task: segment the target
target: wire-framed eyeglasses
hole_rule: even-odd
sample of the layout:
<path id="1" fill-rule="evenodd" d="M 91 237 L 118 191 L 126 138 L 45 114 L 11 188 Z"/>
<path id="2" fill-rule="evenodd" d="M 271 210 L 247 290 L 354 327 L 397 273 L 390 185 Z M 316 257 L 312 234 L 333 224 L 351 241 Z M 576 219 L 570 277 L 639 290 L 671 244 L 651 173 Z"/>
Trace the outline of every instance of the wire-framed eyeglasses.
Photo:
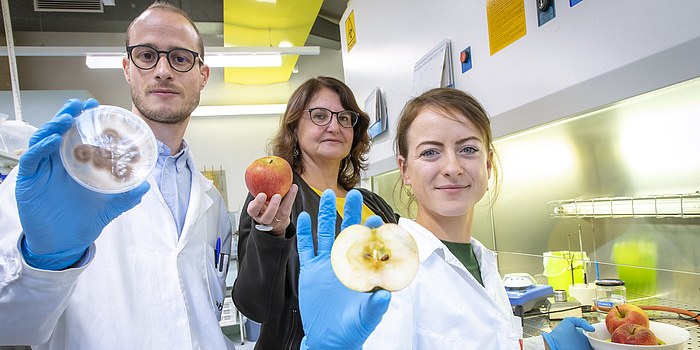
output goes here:
<path id="1" fill-rule="evenodd" d="M 126 47 L 129 57 L 136 67 L 143 70 L 148 70 L 154 68 L 157 64 L 162 54 L 165 54 L 170 67 L 179 72 L 188 72 L 193 68 L 200 53 L 182 48 L 177 48 L 166 51 L 157 50 L 151 46 L 145 45 L 135 45 Z"/>
<path id="2" fill-rule="evenodd" d="M 345 110 L 337 112 L 329 111 L 331 110 L 322 107 L 312 108 L 307 110 L 310 114 L 310 119 L 315 125 L 322 126 L 328 125 L 331 121 L 334 114 L 337 119 L 339 125 L 346 128 L 352 128 L 357 122 L 360 114 L 357 112 L 349 110 Z"/>

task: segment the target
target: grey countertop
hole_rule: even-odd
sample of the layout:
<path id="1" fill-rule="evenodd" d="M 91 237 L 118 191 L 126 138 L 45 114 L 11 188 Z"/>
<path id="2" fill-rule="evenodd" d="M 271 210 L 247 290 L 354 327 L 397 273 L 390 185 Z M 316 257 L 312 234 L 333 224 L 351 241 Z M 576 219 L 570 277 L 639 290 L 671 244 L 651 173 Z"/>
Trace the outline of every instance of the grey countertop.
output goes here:
<path id="1" fill-rule="evenodd" d="M 685 345 L 684 350 L 700 349 L 700 323 L 684 315 L 679 316 L 679 314 L 659 311 L 646 311 L 651 321 L 674 325 L 682 328 L 690 332 L 691 338 Z M 543 332 L 549 332 L 557 326 L 561 320 L 549 320 L 548 316 L 539 310 L 533 310 L 524 314 L 523 326 L 524 338 L 538 336 Z M 697 307 L 681 303 L 664 300 L 660 298 L 642 298 L 627 301 L 631 304 L 640 305 L 650 305 L 667 306 L 696 312 L 700 312 Z M 598 320 L 597 312 L 592 311 L 583 312 L 582 317 L 592 324 L 602 322 Z"/>

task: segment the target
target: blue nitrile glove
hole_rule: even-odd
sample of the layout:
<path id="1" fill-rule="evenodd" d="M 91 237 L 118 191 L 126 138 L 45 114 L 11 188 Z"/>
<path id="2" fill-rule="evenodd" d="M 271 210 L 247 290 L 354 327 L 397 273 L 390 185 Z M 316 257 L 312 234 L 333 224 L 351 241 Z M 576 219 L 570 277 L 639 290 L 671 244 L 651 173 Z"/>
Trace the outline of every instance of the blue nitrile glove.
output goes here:
<path id="1" fill-rule="evenodd" d="M 348 350 L 359 349 L 379 323 L 388 308 L 391 297 L 390 292 L 383 290 L 372 293 L 364 293 L 350 290 L 339 281 L 332 268 L 330 258 L 331 248 L 335 237 L 336 205 L 335 196 L 332 190 L 325 190 L 321 198 L 318 220 L 318 253 L 314 254 L 310 216 L 305 211 L 299 215 L 297 223 L 297 242 L 300 262 L 299 291 L 299 305 L 305 335 L 299 349 L 323 350 L 338 349 Z M 351 190 L 346 197 L 341 229 L 361 222 L 362 196 L 358 190 Z M 373 216 L 365 223 L 372 227 L 382 225 L 381 218 Z"/>
<path id="2" fill-rule="evenodd" d="M 65 169 L 60 159 L 59 150 L 63 135 L 73 126 L 73 120 L 82 110 L 99 106 L 95 99 L 89 99 L 84 103 L 76 99 L 68 100 L 54 117 L 35 132 L 30 139 L 28 150 L 20 158 L 15 193 L 21 222 L 25 238 L 22 242 L 22 252 L 26 262 L 33 267 L 49 270 L 58 270 L 68 267 L 80 259 L 87 249 L 97 238 L 105 226 L 122 213 L 130 209 L 140 202 L 142 197 L 151 186 L 146 182 L 133 190 L 119 194 L 101 194 L 87 189 L 72 179 Z"/>
<path id="3" fill-rule="evenodd" d="M 579 350 L 592 349 L 587 338 L 583 333 L 583 330 L 594 332 L 595 328 L 591 326 L 588 322 L 581 318 L 575 317 L 566 317 L 549 333 L 543 332 L 542 336 L 552 350 Z"/>

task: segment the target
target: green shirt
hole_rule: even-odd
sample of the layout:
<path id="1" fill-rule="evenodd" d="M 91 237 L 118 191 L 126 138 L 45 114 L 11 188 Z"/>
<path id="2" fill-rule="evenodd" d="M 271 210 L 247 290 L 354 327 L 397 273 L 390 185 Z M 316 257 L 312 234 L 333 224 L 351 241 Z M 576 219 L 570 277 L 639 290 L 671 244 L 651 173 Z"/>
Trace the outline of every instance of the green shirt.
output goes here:
<path id="1" fill-rule="evenodd" d="M 483 287 L 483 283 L 479 266 L 477 259 L 474 253 L 472 248 L 471 243 L 460 243 L 445 241 L 441 240 L 447 247 L 472 275 Z"/>

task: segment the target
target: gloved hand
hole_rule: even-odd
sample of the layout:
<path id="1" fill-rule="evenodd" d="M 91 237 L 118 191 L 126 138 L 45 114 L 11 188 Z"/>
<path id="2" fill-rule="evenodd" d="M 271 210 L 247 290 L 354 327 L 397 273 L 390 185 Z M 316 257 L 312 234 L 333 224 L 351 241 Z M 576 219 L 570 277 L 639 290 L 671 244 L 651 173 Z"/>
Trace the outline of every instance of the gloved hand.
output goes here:
<path id="1" fill-rule="evenodd" d="M 326 190 L 321 197 L 318 220 L 318 253 L 314 254 L 310 215 L 304 212 L 299 215 L 297 223 L 297 242 L 300 262 L 299 291 L 299 305 L 305 334 L 300 349 L 322 350 L 339 349 L 347 350 L 359 349 L 379 323 L 388 308 L 391 297 L 390 292 L 383 290 L 372 293 L 363 293 L 350 290 L 339 281 L 332 268 L 330 258 L 331 249 L 335 236 L 336 203 L 333 190 Z M 342 228 L 361 223 L 362 196 L 358 190 L 351 190 L 346 196 Z M 367 220 L 368 226 L 375 227 L 382 224 L 381 218 L 374 216 Z"/>
<path id="2" fill-rule="evenodd" d="M 594 332 L 595 328 L 591 326 L 588 322 L 581 318 L 573 317 L 566 317 L 549 333 L 543 332 L 542 335 L 551 350 L 569 350 L 567 349 L 577 350 L 592 349 L 588 340 L 583 333 L 583 330 Z"/>
<path id="3" fill-rule="evenodd" d="M 75 98 L 67 101 L 54 117 L 35 132 L 30 139 L 28 150 L 20 158 L 15 193 L 21 222 L 25 238 L 22 242 L 22 252 L 27 263 L 33 267 L 50 270 L 58 270 L 68 267 L 80 259 L 87 249 L 97 238 L 105 226 L 122 213 L 130 209 L 140 202 L 142 197 L 151 186 L 146 182 L 131 191 L 119 194 L 101 194 L 87 189 L 72 179 L 63 166 L 58 153 L 63 136 L 73 125 L 73 120 L 82 110 L 97 107 L 98 103 L 92 98 L 83 103 Z"/>

